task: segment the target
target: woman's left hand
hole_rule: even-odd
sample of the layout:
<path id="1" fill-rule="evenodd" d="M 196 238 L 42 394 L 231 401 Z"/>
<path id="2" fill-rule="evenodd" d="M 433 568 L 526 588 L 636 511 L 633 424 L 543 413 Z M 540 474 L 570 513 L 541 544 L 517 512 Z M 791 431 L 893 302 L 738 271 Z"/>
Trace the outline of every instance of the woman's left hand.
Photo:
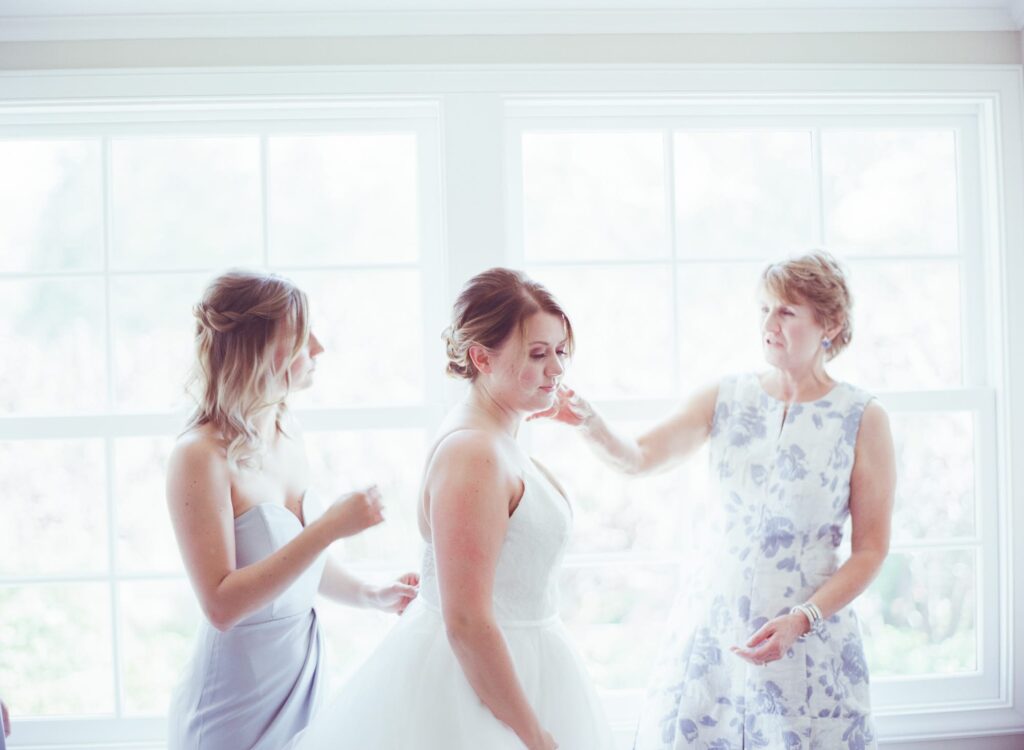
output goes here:
<path id="1" fill-rule="evenodd" d="M 560 385 L 556 392 L 554 401 L 551 407 L 542 411 L 527 416 L 527 422 L 537 419 L 548 418 L 575 427 L 586 424 L 594 414 L 594 409 L 587 401 L 571 389 Z"/>
<path id="2" fill-rule="evenodd" d="M 744 646 L 733 646 L 729 649 L 739 657 L 758 666 L 763 666 L 769 662 L 779 660 L 787 653 L 794 642 L 808 631 L 809 625 L 806 617 L 799 613 L 783 615 L 770 620 L 754 633 Z"/>
<path id="3" fill-rule="evenodd" d="M 391 612 L 401 615 L 418 594 L 419 576 L 415 573 L 408 573 L 398 578 L 396 582 L 373 591 L 372 600 L 374 606 L 386 612 Z"/>

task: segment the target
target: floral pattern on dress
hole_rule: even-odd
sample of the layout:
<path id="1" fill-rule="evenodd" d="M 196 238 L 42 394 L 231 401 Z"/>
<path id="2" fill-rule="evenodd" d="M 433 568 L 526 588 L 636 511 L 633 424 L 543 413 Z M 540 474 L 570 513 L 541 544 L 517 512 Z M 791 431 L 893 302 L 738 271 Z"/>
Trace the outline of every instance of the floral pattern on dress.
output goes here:
<path id="1" fill-rule="evenodd" d="M 796 642 L 783 658 L 759 668 L 732 655 L 729 646 L 744 643 L 761 625 L 807 599 L 835 572 L 849 510 L 849 487 L 859 423 L 870 394 L 840 382 L 822 400 L 790 406 L 767 395 L 755 374 L 726 378 L 720 385 L 711 432 L 710 469 L 718 481 L 723 539 L 708 567 L 712 593 L 703 596 L 683 590 L 670 623 L 668 641 L 656 670 L 635 739 L 635 750 L 869 750 L 877 747 L 870 716 L 869 675 L 856 616 L 850 606 L 827 619 L 823 631 Z"/>

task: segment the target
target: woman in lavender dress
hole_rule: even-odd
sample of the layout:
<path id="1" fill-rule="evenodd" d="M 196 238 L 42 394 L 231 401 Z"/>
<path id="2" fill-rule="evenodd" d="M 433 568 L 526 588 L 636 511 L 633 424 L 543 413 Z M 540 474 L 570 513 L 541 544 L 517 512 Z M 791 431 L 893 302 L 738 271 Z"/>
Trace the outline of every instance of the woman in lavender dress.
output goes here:
<path id="1" fill-rule="evenodd" d="M 541 414 L 577 426 L 601 457 L 628 474 L 643 474 L 681 460 L 710 440 L 710 470 L 718 482 L 724 536 L 707 566 L 710 594 L 699 599 L 689 594 L 702 588 L 699 581 L 686 585 L 670 624 L 670 636 L 640 718 L 635 750 L 738 750 L 751 747 L 772 750 L 861 750 L 876 746 L 870 715 L 868 674 L 856 617 L 849 605 L 876 576 L 888 551 L 895 480 L 894 450 L 886 412 L 866 391 L 831 379 L 824 366 L 851 341 L 850 295 L 841 269 L 831 256 L 818 252 L 767 266 L 762 275 L 762 344 L 769 371 L 729 377 L 691 397 L 676 413 L 635 440 L 617 435 L 585 400 L 566 390 L 553 408 Z M 841 565 L 837 553 L 847 518 L 851 519 L 851 556 Z"/>
<path id="2" fill-rule="evenodd" d="M 198 406 L 170 458 L 167 481 L 168 506 L 185 567 L 206 618 L 170 710 L 169 750 L 280 750 L 310 722 L 321 694 L 323 642 L 313 602 L 316 592 L 343 603 L 401 612 L 415 594 L 418 577 L 412 574 L 381 588 L 360 582 L 323 554 L 330 543 L 383 521 L 380 496 L 375 488 L 346 494 L 324 510 L 309 500 L 307 463 L 300 427 L 284 406 L 288 393 L 311 386 L 316 357 L 324 350 L 309 328 L 306 295 L 287 280 L 273 275 L 235 271 L 215 278 L 195 308 Z"/>

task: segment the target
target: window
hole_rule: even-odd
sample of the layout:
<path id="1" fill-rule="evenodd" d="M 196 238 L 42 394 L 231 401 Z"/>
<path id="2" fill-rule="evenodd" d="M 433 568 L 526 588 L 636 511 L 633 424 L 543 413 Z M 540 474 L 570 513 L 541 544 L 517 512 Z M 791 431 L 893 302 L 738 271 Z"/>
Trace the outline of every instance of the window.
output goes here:
<path id="1" fill-rule="evenodd" d="M 893 712 L 910 703 L 945 702 L 951 690 L 977 698 L 997 693 L 998 635 L 982 629 L 981 603 L 998 599 L 995 582 L 982 574 L 996 563 L 982 521 L 997 516 L 998 495 L 984 489 L 996 466 L 986 449 L 997 433 L 993 410 L 995 374 L 985 368 L 984 257 L 976 177 L 980 160 L 976 123 L 935 108 L 931 116 L 855 113 L 851 107 L 824 103 L 793 116 L 790 106 L 762 105 L 733 116 L 717 114 L 721 106 L 593 104 L 514 103 L 509 106 L 510 246 L 519 263 L 561 297 L 573 319 L 579 347 L 568 380 L 623 426 L 636 431 L 673 408 L 683 395 L 728 373 L 762 368 L 755 294 L 763 264 L 790 253 L 824 245 L 848 265 L 855 302 L 853 344 L 829 367 L 835 376 L 873 391 L 890 412 L 898 452 L 899 478 L 891 554 L 873 585 L 854 605 L 859 610 L 878 712 Z M 564 426 L 531 424 L 533 439 L 585 508 L 569 565 L 567 619 L 586 649 L 601 686 L 634 697 L 643 687 L 657 657 L 657 623 L 668 615 L 673 587 L 713 585 L 713 573 L 701 564 L 713 542 L 702 532 L 716 496 L 707 478 L 707 448 L 687 466 L 661 477 L 624 482 L 580 446 L 567 446 Z"/>
<path id="2" fill-rule="evenodd" d="M 1023 281 L 1004 249 L 1021 239 L 1020 217 L 1002 207 L 1021 193 L 1020 146 L 999 136 L 1020 131 L 1018 80 L 1005 72 L 793 71 L 712 70 L 554 70 L 544 71 L 294 71 L 269 75 L 178 73 L 30 76 L 32 102 L 16 80 L 0 80 L 0 334 L 10 354 L 0 373 L 0 474 L 6 512 L 20 521 L 0 528 L 0 672 L 17 691 L 18 741 L 36 745 L 115 744 L 160 747 L 164 708 L 199 615 L 181 568 L 163 504 L 163 466 L 187 407 L 179 395 L 190 352 L 189 308 L 210 275 L 232 264 L 282 271 L 310 293 L 315 328 L 327 345 L 315 387 L 294 402 L 306 430 L 315 486 L 327 494 L 378 480 L 393 509 L 387 525 L 343 545 L 342 554 L 358 573 L 380 579 L 419 565 L 413 510 L 423 451 L 457 385 L 445 380 L 438 337 L 457 289 L 471 273 L 499 263 L 524 268 L 558 295 L 572 315 L 580 340 L 570 379 L 624 430 L 637 430 L 661 417 L 694 387 L 726 373 L 759 366 L 753 286 L 764 261 L 794 249 L 827 244 L 851 269 L 856 308 L 854 345 L 835 362 L 835 374 L 876 392 L 892 416 L 901 471 L 892 554 L 878 580 L 859 602 L 881 731 L 890 738 L 1016 726 L 1011 693 L 1013 571 L 1021 572 L 1009 546 L 1013 435 L 1024 427 L 1006 405 L 1012 367 L 1002 284 Z M 677 587 L 692 584 L 712 492 L 704 452 L 679 470 L 641 481 L 616 477 L 557 425 L 531 424 L 526 439 L 571 490 L 577 510 L 574 542 L 563 577 L 563 612 L 626 742 Z M 321 608 L 338 678 L 377 643 L 389 619 L 332 606 Z"/>
<path id="3" fill-rule="evenodd" d="M 161 124 L 119 121 L 115 127 L 62 123 L 3 135 L 0 152 L 7 177 L 3 182 L 2 334 L 13 366 L 3 368 L 5 433 L 0 441 L 0 465 L 8 523 L 0 531 L 0 669 L 10 682 L 14 709 L 40 738 L 104 736 L 143 740 L 160 737 L 169 695 L 189 654 L 200 614 L 183 571 L 164 503 L 165 463 L 189 405 L 182 391 L 191 357 L 191 309 L 209 278 L 229 266 L 264 268 L 289 276 L 310 295 L 313 326 L 332 356 L 322 357 L 319 377 L 325 385 L 292 400 L 305 419 L 314 489 L 333 494 L 376 481 L 391 501 L 392 522 L 339 547 L 348 561 L 370 578 L 417 567 L 412 500 L 428 427 L 435 416 L 427 400 L 440 378 L 439 356 L 426 344 L 442 326 L 424 302 L 439 273 L 437 111 L 430 105 L 335 107 L 327 117 L 284 119 L 267 112 L 244 111 L 240 122 L 211 121 L 208 110 L 169 107 Z M 339 674 L 359 658 L 381 630 L 381 619 L 331 610 L 332 665 Z"/>

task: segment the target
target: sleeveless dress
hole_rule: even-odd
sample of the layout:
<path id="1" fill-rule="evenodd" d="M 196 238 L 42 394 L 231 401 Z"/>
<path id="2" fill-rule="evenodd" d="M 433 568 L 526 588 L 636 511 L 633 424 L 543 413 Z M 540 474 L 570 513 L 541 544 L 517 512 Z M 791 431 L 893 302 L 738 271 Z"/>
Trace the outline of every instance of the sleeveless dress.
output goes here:
<path id="1" fill-rule="evenodd" d="M 442 614 L 434 552 L 428 544 L 424 554 L 419 595 L 368 659 L 324 708 L 296 744 L 299 750 L 520 750 L 526 747 L 511 730 L 493 715 L 472 689 L 448 641 Z M 572 522 L 568 502 L 533 465 L 523 475 L 524 493 L 511 517 L 496 568 L 493 595 L 494 614 L 509 650 L 519 681 L 543 728 L 550 732 L 562 750 L 612 750 L 612 741 L 598 697 L 558 615 L 558 577 Z"/>
<path id="2" fill-rule="evenodd" d="M 849 606 L 827 619 L 822 635 L 810 634 L 795 643 L 783 658 L 759 668 L 730 653 L 730 645 L 742 645 L 768 620 L 807 600 L 839 567 L 838 551 L 849 512 L 850 475 L 861 417 L 871 395 L 842 382 L 818 401 L 789 406 L 765 393 L 756 374 L 724 379 L 720 386 L 710 438 L 710 468 L 720 487 L 718 506 L 724 533 L 704 577 L 711 591 L 698 596 L 684 590 L 670 620 L 670 637 L 645 704 L 635 741 L 635 750 L 739 750 L 746 747 L 773 750 L 862 750 L 876 747 L 870 716 L 868 673 L 856 616 Z"/>
<path id="3" fill-rule="evenodd" d="M 324 643 L 313 605 L 325 562 L 323 554 L 277 598 L 224 633 L 202 620 L 193 653 L 172 699 L 169 718 L 168 750 L 279 750 L 307 726 L 318 705 L 324 671 L 321 666 Z M 296 515 L 283 506 L 261 503 L 234 519 L 237 568 L 258 562 L 288 543 L 303 530 Z M 320 508 L 304 499 L 303 512 L 308 524 Z"/>

